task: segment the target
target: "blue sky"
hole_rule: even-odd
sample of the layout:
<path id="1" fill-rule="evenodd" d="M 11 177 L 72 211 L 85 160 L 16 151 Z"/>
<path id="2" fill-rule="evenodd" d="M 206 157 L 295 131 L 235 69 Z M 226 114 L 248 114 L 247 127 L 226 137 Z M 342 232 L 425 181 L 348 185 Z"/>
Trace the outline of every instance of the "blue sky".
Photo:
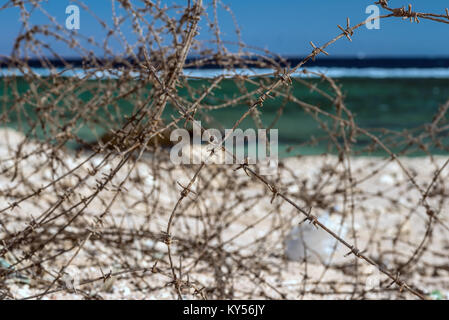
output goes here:
<path id="1" fill-rule="evenodd" d="M 268 49 L 274 52 L 285 55 L 303 55 L 310 52 L 309 40 L 320 45 L 338 34 L 337 24 L 345 25 L 347 15 L 355 23 L 362 21 L 368 16 L 365 12 L 366 7 L 374 2 L 374 0 L 247 0 L 222 0 L 225 4 L 230 6 L 236 17 L 242 32 L 242 38 L 246 44 Z M 382 21 L 380 30 L 370 30 L 363 28 L 354 35 L 352 44 L 346 40 L 341 40 L 327 51 L 335 56 L 449 56 L 449 25 L 445 24 L 423 21 L 418 25 L 396 18 Z M 0 11 L 0 50 L 0 54 L 7 55 L 11 52 L 13 41 L 19 31 L 18 10 L 14 8 Z M 397 7 L 413 2 L 416 10 L 443 13 L 445 7 L 449 6 L 448 0 L 392 0 L 390 5 Z M 81 33 L 100 40 L 104 35 L 104 31 L 87 11 L 81 10 Z M 66 17 L 65 10 L 66 6 L 75 2 L 66 0 L 50 0 L 42 4 L 43 8 L 56 18 L 59 23 L 64 24 Z M 94 14 L 108 22 L 111 22 L 111 0 L 84 0 Z M 234 26 L 231 16 L 222 10 L 219 17 L 224 39 L 235 40 Z M 41 13 L 32 14 L 31 23 L 42 23 L 48 21 Z M 74 56 L 70 49 L 55 46 L 63 56 Z M 201 38 L 210 38 L 203 25 Z M 171 0 L 166 3 L 182 3 L 182 0 Z M 0 6 L 6 1 L 0 0 Z M 203 0 L 209 4 L 209 0 Z"/>

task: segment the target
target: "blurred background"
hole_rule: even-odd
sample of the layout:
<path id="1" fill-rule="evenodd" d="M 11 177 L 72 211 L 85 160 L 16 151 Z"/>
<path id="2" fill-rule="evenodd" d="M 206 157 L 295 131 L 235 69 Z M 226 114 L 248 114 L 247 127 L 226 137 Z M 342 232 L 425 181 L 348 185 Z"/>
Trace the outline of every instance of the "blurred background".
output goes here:
<path id="1" fill-rule="evenodd" d="M 353 113 L 360 126 L 374 130 L 385 128 L 395 131 L 411 130 L 431 121 L 433 116 L 449 95 L 449 47 L 447 25 L 426 20 L 418 23 L 396 19 L 381 19 L 378 29 L 359 28 L 352 37 L 352 43 L 344 37 L 326 49 L 330 56 L 320 55 L 316 62 L 310 61 L 304 67 L 334 78 L 341 85 L 347 106 Z M 286 59 L 285 65 L 294 66 L 312 51 L 310 40 L 317 45 L 322 45 L 340 33 L 337 24 L 346 27 L 346 18 L 353 25 L 363 22 L 372 12 L 373 0 L 355 0 L 337 1 L 331 0 L 311 1 L 225 0 L 221 1 L 204 1 L 205 14 L 199 23 L 198 48 L 192 50 L 187 61 L 193 61 L 210 48 L 212 52 L 225 50 L 229 53 L 271 55 L 275 60 Z M 67 31 L 80 43 L 73 48 L 55 37 L 36 36 L 48 46 L 35 50 L 30 47 L 20 51 L 20 57 L 30 59 L 48 56 L 70 58 L 74 65 L 82 65 L 77 59 L 91 55 L 101 59 L 125 58 L 130 56 L 130 50 L 138 56 L 140 48 L 132 44 L 139 43 L 130 18 L 120 1 L 99 0 L 83 1 L 50 0 L 41 2 L 38 9 L 25 3 L 27 15 L 7 2 L 0 11 L 0 27 L 5 31 L 0 33 L 0 60 L 12 54 L 15 39 L 24 29 L 36 25 L 57 24 L 64 28 L 68 16 L 66 9 L 68 5 L 77 5 L 80 10 L 80 29 Z M 326 150 L 325 144 L 304 145 L 311 137 L 319 139 L 322 131 L 313 119 L 291 103 L 280 98 L 266 100 L 262 119 L 263 125 L 267 126 L 278 117 L 279 105 L 285 105 L 277 123 L 280 141 L 284 146 L 281 155 L 321 153 Z M 237 103 L 234 108 L 206 112 L 213 118 L 217 119 L 222 128 L 231 127 L 248 107 L 247 103 Z M 303 85 L 292 86 L 294 96 L 328 110 L 332 110 L 332 103 Z M 204 101 L 212 106 L 241 93 L 233 80 L 226 80 L 220 90 L 214 90 L 215 98 L 208 98 Z M 223 72 L 218 65 L 204 63 L 199 69 L 191 65 L 184 70 L 186 76 L 212 79 Z M 414 2 L 413 11 L 443 13 L 447 2 L 443 0 L 424 1 L 418 0 Z M 180 18 L 183 13 L 183 6 L 191 2 L 186 1 L 159 1 L 162 6 L 166 5 L 172 17 Z M 97 127 L 94 135 L 91 129 L 82 128 L 79 133 L 85 140 L 94 141 L 109 128 Z M 264 74 L 274 70 L 255 66 L 250 70 L 236 69 L 239 73 Z M 38 61 L 32 65 L 37 74 L 48 75 L 49 70 Z M 120 22 L 120 34 L 108 35 L 115 22 L 123 18 Z M 210 83 L 206 80 L 190 79 L 191 85 L 197 88 Z M 408 1 L 395 0 L 390 2 L 391 7 L 408 6 Z M 254 127 L 255 123 L 249 118 L 241 123 L 242 128 Z M 169 46 L 172 38 L 161 36 L 161 44 Z M 217 29 L 216 22 L 219 26 L 220 46 L 215 43 Z M 0 72 L 6 75 L 15 72 L 2 67 Z M 186 88 L 179 88 L 181 96 L 188 96 Z M 12 116 L 10 125 L 17 128 L 16 117 Z M 131 112 L 132 108 L 122 104 L 125 114 Z M 311 83 L 320 84 L 320 80 L 312 76 Z M 172 109 L 168 108 L 164 116 L 169 119 Z M 132 1 L 140 7 L 146 1 Z M 359 140 L 358 145 L 362 149 L 366 142 Z M 295 73 L 294 77 L 305 78 L 301 73 Z M 90 96 L 81 96 L 82 101 L 87 101 Z M 296 148 L 285 151 L 293 144 L 297 144 Z M 244 42 L 246 51 L 240 53 Z M 25 84 L 18 89 L 28 90 Z M 60 66 L 59 72 L 68 70 Z M 389 12 L 380 10 L 381 15 Z M 324 92 L 329 89 L 323 84 Z M 89 40 L 97 41 L 95 46 Z"/>

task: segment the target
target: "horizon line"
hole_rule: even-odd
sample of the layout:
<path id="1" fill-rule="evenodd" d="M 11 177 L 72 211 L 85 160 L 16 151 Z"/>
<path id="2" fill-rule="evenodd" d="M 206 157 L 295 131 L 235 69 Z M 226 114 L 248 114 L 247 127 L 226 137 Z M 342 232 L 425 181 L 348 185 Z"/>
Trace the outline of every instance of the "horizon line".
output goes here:
<path id="1" fill-rule="evenodd" d="M 449 55 L 447 56 L 406 56 L 402 57 L 398 56 L 346 56 L 320 57 L 313 61 L 311 60 L 307 62 L 307 66 L 328 67 L 346 67 L 365 68 L 369 67 L 380 68 L 449 68 Z M 44 58 L 12 59 L 8 57 L 4 57 L 0 59 L 0 68 L 5 68 L 24 63 L 31 67 L 38 68 L 48 68 L 48 65 L 55 67 L 81 67 L 85 68 L 94 67 L 99 65 L 110 64 L 115 68 L 122 67 L 131 67 L 140 63 L 145 60 L 137 60 L 131 57 L 102 58 L 98 57 L 74 57 Z M 220 63 L 214 56 L 198 56 L 187 56 L 185 69 L 221 69 L 227 66 L 235 67 L 260 68 L 256 63 L 265 60 L 257 56 L 240 56 L 247 61 L 231 61 L 225 66 Z M 302 61 L 306 56 L 289 56 L 272 56 L 271 58 L 282 67 L 290 67 L 295 65 Z M 195 62 L 202 59 L 202 65 L 196 67 Z M 155 65 L 158 64 L 158 60 L 154 60 Z"/>

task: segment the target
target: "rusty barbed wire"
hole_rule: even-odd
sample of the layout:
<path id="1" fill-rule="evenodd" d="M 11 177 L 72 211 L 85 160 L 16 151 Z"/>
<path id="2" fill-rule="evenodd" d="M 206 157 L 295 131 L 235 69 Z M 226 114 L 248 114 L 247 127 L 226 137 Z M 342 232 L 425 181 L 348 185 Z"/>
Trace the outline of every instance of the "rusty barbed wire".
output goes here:
<path id="1" fill-rule="evenodd" d="M 95 19 L 107 36 L 97 40 L 78 32 L 69 32 L 45 10 L 44 1 L 7 1 L 0 10 L 20 9 L 22 27 L 9 56 L 0 56 L 5 75 L 1 78 L 0 231 L 0 298 L 5 299 L 34 299 L 72 297 L 95 299 L 116 297 L 224 299 L 277 298 L 428 298 L 437 278 L 447 288 L 447 198 L 447 157 L 434 155 L 433 148 L 447 155 L 449 101 L 442 105 L 429 123 L 399 132 L 385 128 L 369 129 L 362 127 L 345 101 L 345 93 L 338 81 L 306 68 L 308 61 L 329 53 L 325 50 L 340 39 L 352 41 L 357 31 L 369 21 L 335 27 L 340 33 L 322 46 L 310 41 L 311 53 L 295 66 L 286 66 L 286 60 L 270 52 L 243 44 L 238 24 L 230 8 L 220 1 L 190 1 L 184 6 L 147 2 L 113 1 L 112 24 L 100 19 L 82 1 L 74 1 Z M 281 158 L 278 173 L 269 179 L 260 174 L 258 166 L 245 163 L 229 166 L 203 162 L 197 165 L 174 165 L 169 159 L 170 131 L 183 126 L 191 130 L 194 119 L 223 130 L 219 117 L 212 112 L 244 105 L 242 115 L 233 121 L 232 129 L 248 120 L 257 128 L 273 128 L 289 109 L 298 108 L 320 128 L 321 134 L 289 149 L 323 143 L 328 149 L 323 156 Z M 292 229 L 298 225 L 311 232 L 311 237 L 323 233 L 332 244 L 327 260 L 312 252 L 300 261 L 287 261 L 284 244 Z M 411 7 L 391 8 L 386 0 L 376 2 L 387 13 L 378 19 L 402 18 L 419 23 L 420 19 L 449 24 L 448 10 L 443 14 L 414 12 Z M 236 28 L 237 42 L 222 41 L 218 11 L 228 12 Z M 208 78 L 183 74 L 183 68 L 211 65 L 224 69 L 223 74 Z M 81 67 L 60 57 L 50 43 L 54 41 L 84 58 Z M 262 116 L 269 101 L 282 99 L 269 126 Z M 380 286 L 366 289 L 367 266 L 379 273 Z M 327 102 L 323 105 L 295 93 L 293 88 L 304 88 Z M 243 75 L 235 70 L 254 67 L 274 70 L 265 74 Z M 220 146 L 208 146 L 208 160 L 222 154 L 226 134 Z M 48 24 L 32 25 L 30 17 L 37 12 L 46 16 Z M 220 96 L 219 89 L 232 83 L 238 94 Z M 70 287 L 62 280 L 72 267 L 77 282 Z M 198 28 L 209 30 L 213 40 L 198 40 Z M 31 61 L 37 61 L 49 73 L 42 76 L 34 71 Z M 374 159 L 356 156 L 382 151 L 386 156 Z M 136 39 L 126 38 L 121 30 L 132 28 Z M 423 159 L 406 158 L 418 150 L 427 155 Z M 325 221 L 328 214 L 340 221 L 331 226 Z M 360 138 L 367 141 L 361 150 L 355 147 Z M 120 50 L 110 44 L 117 40 Z M 201 58 L 188 60 L 188 55 Z"/>

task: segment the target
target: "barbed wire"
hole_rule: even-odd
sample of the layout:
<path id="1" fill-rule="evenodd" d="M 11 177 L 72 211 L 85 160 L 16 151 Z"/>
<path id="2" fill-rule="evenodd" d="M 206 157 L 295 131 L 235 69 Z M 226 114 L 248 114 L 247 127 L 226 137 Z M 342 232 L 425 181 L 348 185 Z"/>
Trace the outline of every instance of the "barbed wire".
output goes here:
<path id="1" fill-rule="evenodd" d="M 293 67 L 273 53 L 243 44 L 238 24 L 230 8 L 219 1 L 190 1 L 185 5 L 166 6 L 158 2 L 113 1 L 112 25 L 98 18 L 86 4 L 75 0 L 105 30 L 105 39 L 93 39 L 79 32 L 70 32 L 45 10 L 42 0 L 16 1 L 1 6 L 3 12 L 19 7 L 22 25 L 10 55 L 0 57 L 3 68 L 1 105 L 0 210 L 0 286 L 2 298 L 38 299 L 68 295 L 91 299 L 107 298 L 123 288 L 122 297 L 223 299 L 244 298 L 318 298 L 322 297 L 383 298 L 429 298 L 432 277 L 443 277 L 447 269 L 447 158 L 435 155 L 434 149 L 447 154 L 449 101 L 440 107 L 430 123 L 399 132 L 383 128 L 372 130 L 362 127 L 345 101 L 345 94 L 338 81 L 306 68 L 308 62 L 319 56 L 340 39 L 351 40 L 370 19 L 352 26 L 348 17 L 346 27 L 336 26 L 340 33 L 322 46 L 310 41 L 311 53 Z M 179 127 L 191 128 L 196 119 L 210 127 L 223 125 L 214 111 L 244 106 L 241 117 L 233 120 L 233 130 L 250 120 L 256 128 L 275 128 L 285 113 L 297 108 L 317 124 L 322 135 L 293 148 L 325 143 L 328 151 L 322 156 L 281 158 L 277 175 L 265 178 L 257 166 L 245 162 L 230 167 L 203 160 L 199 165 L 174 165 L 169 158 L 170 132 Z M 298 224 L 303 231 L 310 227 L 312 240 L 302 239 L 304 250 L 314 251 L 313 236 L 332 240 L 327 260 L 313 252 L 300 261 L 287 261 L 284 241 Z M 415 13 L 411 7 L 391 8 L 388 1 L 377 2 L 387 13 L 374 19 L 404 18 L 416 23 L 423 19 L 449 24 L 449 14 Z M 218 15 L 219 9 L 230 14 L 236 29 L 237 42 L 222 41 Z M 183 68 L 211 65 L 225 69 L 225 73 L 211 78 L 184 75 Z M 65 46 L 82 58 L 81 67 L 59 56 L 57 46 Z M 380 286 L 366 289 L 366 268 L 372 265 L 379 274 Z M 268 101 L 281 101 L 269 126 L 263 116 Z M 325 106 L 295 93 L 294 88 L 305 88 L 325 102 Z M 255 67 L 274 70 L 262 75 L 243 75 L 235 70 Z M 221 145 L 208 145 L 208 161 L 223 153 L 226 134 Z M 37 12 L 48 18 L 48 24 L 33 25 L 30 17 Z M 199 41 L 197 28 L 208 29 L 213 40 Z M 72 288 L 63 280 L 72 266 L 76 271 Z M 236 95 L 220 95 L 221 87 L 235 85 Z M 356 156 L 382 151 L 386 156 L 373 159 Z M 49 72 L 42 77 L 33 68 L 33 60 Z M 427 155 L 423 159 L 406 158 L 418 150 Z M 339 217 L 339 223 L 328 225 L 326 216 Z M 368 141 L 362 150 L 355 148 L 360 138 Z M 126 36 L 123 30 L 131 28 L 136 38 Z M 201 57 L 187 62 L 187 56 Z M 26 287 L 26 294 L 17 294 Z"/>

